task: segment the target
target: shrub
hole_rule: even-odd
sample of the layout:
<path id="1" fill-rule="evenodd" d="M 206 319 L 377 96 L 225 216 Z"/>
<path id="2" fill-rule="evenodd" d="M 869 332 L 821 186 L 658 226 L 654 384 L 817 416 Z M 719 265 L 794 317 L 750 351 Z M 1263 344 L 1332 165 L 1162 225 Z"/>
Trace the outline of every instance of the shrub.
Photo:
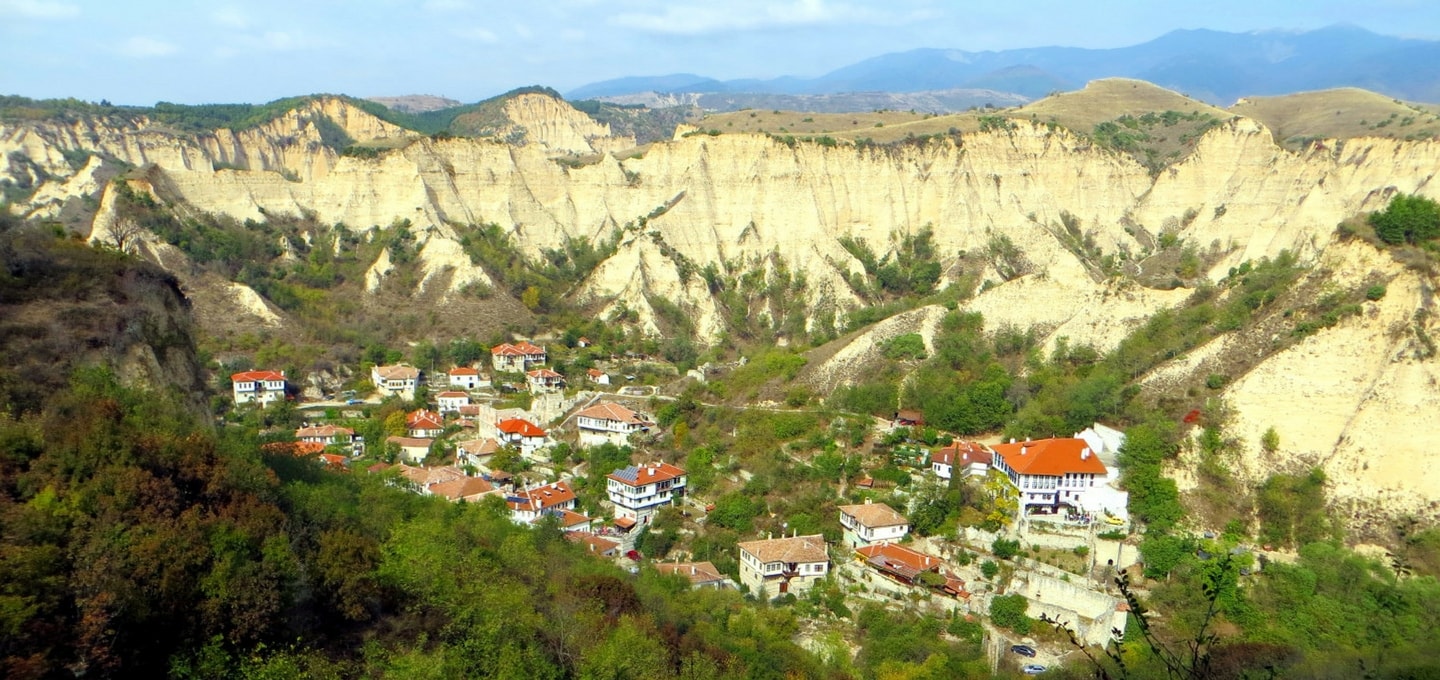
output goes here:
<path id="1" fill-rule="evenodd" d="M 1365 296 L 1367 300 L 1373 301 L 1377 301 L 1384 298 L 1387 292 L 1386 286 L 1377 284 L 1369 287 L 1366 291 Z"/>
<path id="2" fill-rule="evenodd" d="M 1003 559 L 1009 559 L 1019 554 L 1021 545 L 1018 540 L 997 537 L 992 543 L 991 548 L 992 553 L 998 558 Z"/>
<path id="3" fill-rule="evenodd" d="M 981 563 L 981 569 L 983 576 L 987 579 L 993 580 L 1000 570 L 999 565 L 991 560 L 987 560 Z"/>
<path id="4" fill-rule="evenodd" d="M 1211 374 L 1207 376 L 1205 384 L 1208 389 L 1217 390 L 1223 387 L 1228 381 L 1228 377 L 1222 374 Z"/>
<path id="5" fill-rule="evenodd" d="M 1015 594 L 992 598 L 990 606 L 990 617 L 995 625 L 1012 630 L 1021 635 L 1026 635 L 1030 632 L 1032 621 L 1027 614 L 1028 602 L 1023 595 Z"/>

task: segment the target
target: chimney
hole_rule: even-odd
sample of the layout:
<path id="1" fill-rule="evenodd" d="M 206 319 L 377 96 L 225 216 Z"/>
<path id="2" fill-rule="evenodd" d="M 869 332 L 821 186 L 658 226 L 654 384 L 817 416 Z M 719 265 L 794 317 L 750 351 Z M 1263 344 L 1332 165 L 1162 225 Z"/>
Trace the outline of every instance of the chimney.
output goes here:
<path id="1" fill-rule="evenodd" d="M 1009 441 L 1010 444 L 1014 444 L 1016 443 L 1016 439 L 1012 437 Z"/>
<path id="2" fill-rule="evenodd" d="M 865 500 L 865 504 L 871 504 L 873 501 L 873 499 L 868 497 Z"/>
<path id="3" fill-rule="evenodd" d="M 695 575 L 696 573 L 696 568 L 693 564 L 691 567 L 691 575 Z"/>
<path id="4" fill-rule="evenodd" d="M 1090 455 L 1090 448 L 1086 447 L 1082 449 L 1080 457 L 1081 460 L 1086 460 Z"/>

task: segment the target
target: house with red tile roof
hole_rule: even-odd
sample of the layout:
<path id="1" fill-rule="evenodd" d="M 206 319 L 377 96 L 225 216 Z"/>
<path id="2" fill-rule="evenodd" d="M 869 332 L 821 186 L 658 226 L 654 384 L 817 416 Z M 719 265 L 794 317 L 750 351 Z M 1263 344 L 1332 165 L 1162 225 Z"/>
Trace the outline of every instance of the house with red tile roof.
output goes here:
<path id="1" fill-rule="evenodd" d="M 589 368 L 586 373 L 587 380 L 593 384 L 607 386 L 612 383 L 608 374 L 596 368 Z"/>
<path id="2" fill-rule="evenodd" d="M 558 512 L 564 510 L 573 510 L 577 504 L 577 497 L 567 481 L 563 480 L 537 487 L 518 490 L 506 496 L 506 502 L 511 511 L 512 520 L 522 524 L 531 523 L 547 512 Z"/>
<path id="3" fill-rule="evenodd" d="M 478 477 L 461 477 L 431 484 L 427 489 L 429 494 L 443 497 L 455 502 L 477 502 L 485 496 L 499 493 L 495 486 L 485 479 Z"/>
<path id="4" fill-rule="evenodd" d="M 992 465 L 1005 474 L 1019 493 L 1019 503 L 1021 512 L 1060 513 L 1062 507 L 1075 512 L 1095 510 L 1096 500 L 1102 495 L 1109 496 L 1107 483 L 1110 472 L 1085 440 L 1077 438 L 1051 438 L 1040 440 L 1004 443 L 993 446 Z"/>
<path id="5" fill-rule="evenodd" d="M 940 559 L 889 542 L 881 542 L 857 548 L 855 552 L 858 559 L 888 577 L 908 585 L 919 584 L 920 575 L 927 572 L 939 574 L 943 563 Z"/>
<path id="6" fill-rule="evenodd" d="M 319 460 L 329 469 L 336 471 L 347 471 L 348 458 L 344 455 L 329 453 L 320 453 Z"/>
<path id="7" fill-rule="evenodd" d="M 451 369 L 448 373 L 449 387 L 467 390 L 475 390 L 482 386 L 482 377 L 478 369 L 471 367 L 462 366 Z"/>
<path id="8" fill-rule="evenodd" d="M 352 429 L 333 425 L 314 425 L 308 424 L 296 430 L 295 437 L 299 442 L 316 443 L 323 445 L 351 445 L 355 433 Z"/>
<path id="9" fill-rule="evenodd" d="M 648 432 L 653 423 L 648 416 L 632 410 L 620 404 L 611 402 L 602 402 L 576 412 L 574 416 L 579 436 L 578 441 L 581 446 L 597 446 L 608 442 L 622 447 L 629 442 L 630 435 L 639 432 Z"/>
<path id="10" fill-rule="evenodd" d="M 601 557 L 615 557 L 621 544 L 616 541 L 585 532 L 566 532 L 565 537 L 571 541 L 584 544 L 589 553 Z"/>
<path id="11" fill-rule="evenodd" d="M 410 437 L 421 438 L 436 438 L 442 435 L 444 430 L 444 424 L 443 417 L 438 413 L 424 409 L 419 409 L 408 414 L 406 419 L 407 431 Z"/>
<path id="12" fill-rule="evenodd" d="M 717 589 L 736 588 L 734 581 L 720 573 L 713 563 L 706 561 L 701 562 L 690 562 L 660 563 L 655 565 L 657 570 L 662 574 L 683 576 L 690 581 L 692 589 L 709 588 Z"/>
<path id="13" fill-rule="evenodd" d="M 512 445 L 518 448 L 523 456 L 532 456 L 548 444 L 548 437 L 545 430 L 522 418 L 510 418 L 499 422 L 496 426 L 499 441 L 504 445 Z"/>
<path id="14" fill-rule="evenodd" d="M 490 459 L 501 447 L 499 441 L 493 438 L 486 438 L 482 439 L 475 439 L 459 442 L 456 446 L 457 464 L 468 465 L 476 467 L 487 465 Z"/>
<path id="15" fill-rule="evenodd" d="M 427 458 L 434 440 L 427 438 L 422 438 L 391 436 L 386 439 L 387 445 L 394 444 L 398 449 L 397 458 L 401 461 L 418 464 Z"/>
<path id="16" fill-rule="evenodd" d="M 556 510 L 552 509 L 545 511 L 531 523 L 537 523 L 548 517 L 554 517 L 563 532 L 581 532 L 588 533 L 593 531 L 593 519 L 583 514 L 566 509 Z"/>
<path id="17" fill-rule="evenodd" d="M 469 394 L 463 391 L 453 390 L 441 391 L 436 395 L 437 409 L 441 414 L 450 413 L 461 413 L 464 406 L 470 405 L 470 398 Z"/>
<path id="18" fill-rule="evenodd" d="M 841 524 L 844 530 L 844 540 L 852 546 L 859 547 L 879 542 L 898 541 L 906 535 L 910 528 L 909 520 L 885 503 L 874 503 L 867 500 L 864 504 L 839 506 Z"/>
<path id="19" fill-rule="evenodd" d="M 236 404 L 257 403 L 263 407 L 286 398 L 286 379 L 284 371 L 262 370 L 233 373 L 231 377 L 233 397 Z"/>
<path id="20" fill-rule="evenodd" d="M 947 480 L 957 474 L 963 477 L 984 477 L 988 471 L 994 454 L 987 446 L 976 442 L 957 440 L 933 453 L 931 457 L 931 469 L 937 477 Z"/>
<path id="21" fill-rule="evenodd" d="M 822 534 L 743 542 L 738 543 L 741 583 L 758 596 L 768 600 L 788 593 L 801 594 L 827 574 L 829 564 L 827 547 Z"/>
<path id="22" fill-rule="evenodd" d="M 491 348 L 492 358 L 492 366 L 495 371 L 516 372 L 522 372 L 547 361 L 547 355 L 544 348 L 533 344 L 527 341 L 522 341 L 516 344 L 504 343 Z"/>
<path id="23" fill-rule="evenodd" d="M 526 372 L 527 385 L 531 392 L 545 392 L 561 390 L 565 387 L 564 377 L 559 373 L 547 368 L 539 368 Z"/>
<path id="24" fill-rule="evenodd" d="M 383 396 L 397 396 L 409 400 L 414 400 L 416 390 L 421 378 L 420 369 L 407 365 L 402 365 L 372 366 L 371 381 L 377 391 Z"/>
<path id="25" fill-rule="evenodd" d="M 671 464 L 662 462 L 654 464 L 629 466 L 607 475 L 607 492 L 609 499 L 615 506 L 616 517 L 632 519 L 639 524 L 648 524 L 661 507 L 672 504 L 684 497 L 687 479 L 685 470 Z"/>

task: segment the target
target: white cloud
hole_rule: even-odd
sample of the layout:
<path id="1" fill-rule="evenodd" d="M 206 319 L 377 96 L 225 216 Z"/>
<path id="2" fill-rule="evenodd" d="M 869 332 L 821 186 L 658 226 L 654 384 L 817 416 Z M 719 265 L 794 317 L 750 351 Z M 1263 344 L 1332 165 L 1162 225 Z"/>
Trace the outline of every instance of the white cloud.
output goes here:
<path id="1" fill-rule="evenodd" d="M 733 31 L 803 26 L 851 22 L 874 22 L 885 19 L 874 12 L 844 4 L 828 4 L 823 0 L 798 0 L 788 3 L 728 3 L 723 6 L 716 3 L 700 3 L 687 6 L 671 4 L 658 13 L 627 13 L 611 18 L 611 24 L 649 32 L 682 35 L 692 35 Z"/>
<path id="2" fill-rule="evenodd" d="M 178 47 L 173 44 L 145 36 L 133 36 L 120 45 L 118 51 L 123 55 L 136 58 L 147 58 L 171 55 L 178 51 Z"/>
<path id="3" fill-rule="evenodd" d="M 473 27 L 453 30 L 452 34 L 462 39 L 489 44 L 493 44 L 498 42 L 498 36 L 492 31 L 482 27 Z"/>
<path id="4" fill-rule="evenodd" d="M 247 29 L 251 24 L 251 20 L 242 10 L 236 7 L 230 6 L 217 9 L 212 15 L 214 22 L 225 27 L 237 29 Z"/>
<path id="5" fill-rule="evenodd" d="M 0 15 L 16 15 L 24 18 L 53 20 L 74 18 L 80 14 L 80 10 L 78 6 L 61 2 L 54 2 L 47 0 L 0 0 Z"/>

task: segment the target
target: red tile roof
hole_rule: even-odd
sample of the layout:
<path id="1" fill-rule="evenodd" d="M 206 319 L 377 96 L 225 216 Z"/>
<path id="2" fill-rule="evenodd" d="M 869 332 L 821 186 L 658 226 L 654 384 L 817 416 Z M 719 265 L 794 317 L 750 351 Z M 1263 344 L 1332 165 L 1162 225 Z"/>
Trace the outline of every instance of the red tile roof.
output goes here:
<path id="1" fill-rule="evenodd" d="M 476 376 L 480 375 L 478 369 L 470 367 L 457 367 L 450 370 L 448 374 L 452 376 L 459 376 L 463 375 Z"/>
<path id="2" fill-rule="evenodd" d="M 740 549 L 754 556 L 762 563 L 776 562 L 801 563 L 828 562 L 828 554 L 823 535 L 812 535 L 744 542 L 737 545 Z"/>
<path id="3" fill-rule="evenodd" d="M 615 421 L 627 424 L 638 424 L 643 425 L 649 422 L 644 416 L 620 404 L 609 402 L 603 402 L 576 412 L 575 417 L 586 417 L 601 420 Z"/>
<path id="4" fill-rule="evenodd" d="M 419 370 L 415 367 L 403 365 L 394 365 L 390 366 L 375 366 L 375 373 L 385 380 L 410 380 L 417 379 L 419 375 Z"/>
<path id="5" fill-rule="evenodd" d="M 603 376 L 606 374 L 598 369 L 592 368 L 587 370 L 587 375 L 592 378 L 598 378 Z"/>
<path id="6" fill-rule="evenodd" d="M 518 491 L 507 501 L 511 508 L 517 510 L 536 510 L 541 511 L 576 500 L 576 496 L 567 481 L 561 481 L 536 488 Z"/>
<path id="7" fill-rule="evenodd" d="M 974 463 L 990 464 L 992 460 L 992 453 L 982 444 L 975 442 L 957 440 L 951 444 L 935 452 L 932 457 L 932 462 L 961 467 Z"/>
<path id="8" fill-rule="evenodd" d="M 500 432 L 507 434 L 518 434 L 524 437 L 543 437 L 547 435 L 544 430 L 526 420 L 518 418 L 512 418 L 500 422 L 497 426 Z"/>
<path id="9" fill-rule="evenodd" d="M 465 500 L 475 498 L 494 491 L 495 487 L 490 482 L 478 477 L 466 477 L 435 483 L 429 488 L 433 495 L 441 496 L 451 500 Z"/>
<path id="10" fill-rule="evenodd" d="M 337 454 L 321 453 L 320 458 L 329 465 L 343 468 L 347 459 L 344 455 Z"/>
<path id="11" fill-rule="evenodd" d="M 354 436 L 353 429 L 327 424 L 328 425 L 310 426 L 299 428 L 295 433 L 296 439 L 302 439 L 308 437 L 330 437 L 338 435 Z"/>
<path id="12" fill-rule="evenodd" d="M 895 573 L 909 579 L 915 578 L 919 573 L 938 569 L 942 563 L 940 559 L 891 543 L 879 543 L 856 549 L 856 553 L 869 563 L 878 568 Z"/>
<path id="13" fill-rule="evenodd" d="M 677 563 L 660 563 L 655 565 L 659 572 L 666 575 L 677 574 L 687 577 L 693 585 L 712 583 L 726 579 L 710 561 L 703 562 Z"/>
<path id="14" fill-rule="evenodd" d="M 545 353 L 544 349 L 526 341 L 523 341 L 515 344 L 503 343 L 492 348 L 492 355 L 519 356 L 527 356 L 540 355 Z"/>
<path id="15" fill-rule="evenodd" d="M 608 556 L 614 553 L 620 545 L 619 542 L 597 536 L 587 532 L 570 532 L 566 534 L 566 538 L 572 541 L 585 544 L 589 552 L 599 554 L 603 556 Z"/>
<path id="16" fill-rule="evenodd" d="M 443 391 L 436 395 L 437 399 L 442 398 L 468 398 L 468 394 L 462 391 Z"/>
<path id="17" fill-rule="evenodd" d="M 529 378 L 541 378 L 550 379 L 563 378 L 563 376 L 557 372 L 547 368 L 542 368 L 526 372 Z"/>
<path id="18" fill-rule="evenodd" d="M 675 479 L 683 476 L 687 473 L 683 469 L 668 463 L 661 462 L 655 464 L 636 466 L 630 466 L 607 475 L 608 479 L 618 481 L 628 486 L 636 487 Z"/>
<path id="19" fill-rule="evenodd" d="M 1091 473 L 1099 475 L 1106 475 L 1106 467 L 1088 447 L 1084 440 L 1072 438 L 1054 438 L 1034 441 L 1000 444 L 992 447 L 1012 470 L 1021 475 L 1062 476 L 1067 473 Z"/>
<path id="20" fill-rule="evenodd" d="M 440 430 L 444 428 L 443 417 L 437 413 L 423 409 L 409 413 L 407 417 L 407 425 L 409 429 Z"/>
<path id="21" fill-rule="evenodd" d="M 256 371 L 249 371 L 232 374 L 231 378 L 232 382 L 252 382 L 275 381 L 284 381 L 285 379 L 283 372 L 268 370 L 258 370 Z"/>
<path id="22" fill-rule="evenodd" d="M 854 517 L 861 525 L 874 528 L 903 525 L 908 525 L 910 521 L 885 503 L 865 503 L 860 504 L 840 506 L 838 509 L 843 513 Z"/>

